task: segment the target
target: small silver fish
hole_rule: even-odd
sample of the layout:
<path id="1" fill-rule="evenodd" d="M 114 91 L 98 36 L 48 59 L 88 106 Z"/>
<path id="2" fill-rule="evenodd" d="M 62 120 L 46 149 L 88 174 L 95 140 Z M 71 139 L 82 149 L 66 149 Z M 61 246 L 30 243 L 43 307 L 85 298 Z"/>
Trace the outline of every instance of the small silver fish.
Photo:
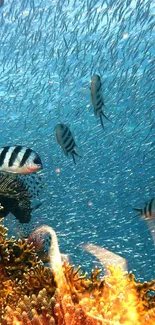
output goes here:
<path id="1" fill-rule="evenodd" d="M 100 121 L 103 128 L 104 128 L 103 119 L 103 117 L 110 121 L 110 119 L 104 114 L 103 109 L 103 108 L 105 105 L 103 100 L 102 89 L 101 79 L 99 75 L 94 75 L 91 80 L 91 94 L 92 102 L 94 109 L 94 114 L 95 116 L 100 118 Z"/>
<path id="2" fill-rule="evenodd" d="M 23 147 L 25 146 L 16 145 L 18 146 L 8 146 L 0 148 L 0 171 L 12 173 L 21 174 L 29 174 L 38 171 L 43 168 L 41 160 L 39 156 L 36 152 L 29 148 Z"/>
<path id="3" fill-rule="evenodd" d="M 139 212 L 138 216 L 139 215 L 141 215 L 143 218 L 148 219 L 155 219 L 155 198 L 152 199 L 148 202 L 145 204 L 144 208 L 134 208 L 134 210 Z"/>
<path id="4" fill-rule="evenodd" d="M 76 144 L 72 134 L 70 130 L 66 125 L 61 123 L 56 125 L 56 137 L 59 144 L 62 148 L 65 154 L 68 155 L 70 154 L 72 156 L 74 163 L 75 164 L 76 164 L 75 157 L 75 155 L 80 156 L 82 156 L 78 153 Z"/>

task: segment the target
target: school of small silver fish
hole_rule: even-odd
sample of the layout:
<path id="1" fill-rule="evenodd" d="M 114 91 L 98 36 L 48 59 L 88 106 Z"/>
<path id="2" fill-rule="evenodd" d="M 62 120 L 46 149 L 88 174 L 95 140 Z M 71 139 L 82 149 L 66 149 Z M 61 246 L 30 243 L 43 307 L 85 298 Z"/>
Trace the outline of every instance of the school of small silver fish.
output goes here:
<path id="1" fill-rule="evenodd" d="M 121 221 L 128 223 L 125 216 L 134 216 L 134 206 L 139 215 L 146 219 L 154 218 L 154 143 L 155 132 L 154 85 L 155 59 L 154 50 L 155 24 L 154 5 L 151 0 L 104 0 L 63 0 L 56 1 L 38 0 L 22 0 L 16 2 L 12 1 L 0 1 L 0 35 L 1 39 L 0 52 L 0 66 L 1 80 L 0 93 L 1 107 L 0 111 L 1 127 L 0 171 L 12 175 L 34 174 L 42 170 L 46 175 L 51 203 L 48 208 L 52 210 L 56 220 L 60 220 L 60 214 L 71 218 L 71 222 L 67 221 L 67 233 L 74 233 L 77 241 L 81 234 L 81 230 L 74 231 L 72 220 L 78 221 L 84 215 L 89 219 L 95 236 L 103 231 L 106 238 L 113 237 L 117 240 L 117 228 L 113 229 L 112 220 L 116 218 L 119 227 Z M 87 222 L 81 222 L 84 236 L 91 237 L 92 232 L 87 231 Z M 130 233 L 129 226 L 124 241 L 120 244 L 125 246 Z M 96 226 L 95 219 L 104 216 L 100 226 Z M 39 156 L 34 149 L 39 147 Z M 61 204 L 58 210 L 58 198 Z M 71 157 L 70 161 L 65 156 Z M 53 169 L 57 170 L 54 174 Z"/>

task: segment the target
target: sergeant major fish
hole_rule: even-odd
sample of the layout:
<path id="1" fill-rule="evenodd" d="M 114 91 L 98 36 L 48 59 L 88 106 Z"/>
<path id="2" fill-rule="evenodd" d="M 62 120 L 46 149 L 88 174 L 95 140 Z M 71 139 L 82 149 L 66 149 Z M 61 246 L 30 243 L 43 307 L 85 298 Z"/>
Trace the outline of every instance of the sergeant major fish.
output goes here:
<path id="1" fill-rule="evenodd" d="M 141 215 L 142 218 L 144 218 L 149 228 L 154 244 L 155 244 L 155 198 L 154 198 L 149 201 L 150 202 L 145 203 L 145 204 L 144 208 L 135 208 L 133 209 L 139 212 L 139 214 L 135 216 L 135 217 L 139 215 Z"/>
<path id="2" fill-rule="evenodd" d="M 139 215 L 141 215 L 143 218 L 148 219 L 155 219 L 155 198 L 152 199 L 148 202 L 145 204 L 144 208 L 134 208 L 134 210 L 139 212 L 138 216 Z"/>
<path id="3" fill-rule="evenodd" d="M 36 152 L 29 148 L 27 148 L 23 146 L 18 145 L 16 146 L 8 146 L 0 148 L 0 171 L 8 172 L 12 173 L 21 174 L 29 174 L 38 171 L 43 168 L 41 160 L 39 156 Z"/>
<path id="4" fill-rule="evenodd" d="M 56 137 L 59 144 L 62 148 L 65 154 L 68 155 L 70 154 L 72 156 L 74 163 L 75 164 L 76 164 L 75 157 L 75 155 L 80 156 L 81 156 L 77 151 L 77 147 L 75 141 L 71 132 L 69 128 L 69 127 L 64 124 L 61 123 L 56 125 Z"/>
<path id="5" fill-rule="evenodd" d="M 103 100 L 102 89 L 101 79 L 99 75 L 94 75 L 91 80 L 91 94 L 92 102 L 94 109 L 94 114 L 95 116 L 100 118 L 100 121 L 103 128 L 104 128 L 103 119 L 103 117 L 110 121 L 110 119 L 104 114 L 103 109 L 103 108 L 105 105 Z"/>

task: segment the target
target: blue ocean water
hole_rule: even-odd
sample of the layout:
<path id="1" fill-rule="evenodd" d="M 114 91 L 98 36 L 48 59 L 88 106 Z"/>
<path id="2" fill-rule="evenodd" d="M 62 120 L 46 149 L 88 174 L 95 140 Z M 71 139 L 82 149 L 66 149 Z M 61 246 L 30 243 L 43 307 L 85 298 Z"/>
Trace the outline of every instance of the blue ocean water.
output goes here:
<path id="1" fill-rule="evenodd" d="M 0 104 L 0 115 L 1 121 L 0 132 L 1 146 L 20 144 L 32 148 L 38 152 L 43 162 L 44 168 L 41 173 L 44 184 L 41 197 L 42 206 L 32 214 L 29 230 L 35 226 L 46 224 L 53 227 L 58 235 L 61 252 L 69 254 L 71 262 L 77 265 L 81 264 L 84 270 L 89 272 L 98 262 L 94 257 L 85 252 L 82 246 L 87 243 L 94 243 L 126 258 L 129 270 L 133 271 L 138 280 L 149 280 L 155 278 L 155 247 L 147 223 L 139 217 L 134 218 L 134 207 L 141 207 L 155 196 L 155 160 L 154 155 L 155 133 L 155 3 L 150 0 L 121 0 L 72 0 L 4 0 L 4 4 L 0 9 Z M 59 122 L 69 125 L 83 158 L 78 157 L 76 166 L 71 158 L 66 157 L 57 142 L 55 134 L 55 127 Z M 92 75 L 97 73 L 101 76 L 106 115 L 111 119 L 112 123 L 104 119 L 105 129 L 101 127 L 99 119 L 95 119 L 90 93 L 90 82 Z M 10 215 L 4 220 L 9 229 L 9 233 L 18 236 L 19 223 Z"/>

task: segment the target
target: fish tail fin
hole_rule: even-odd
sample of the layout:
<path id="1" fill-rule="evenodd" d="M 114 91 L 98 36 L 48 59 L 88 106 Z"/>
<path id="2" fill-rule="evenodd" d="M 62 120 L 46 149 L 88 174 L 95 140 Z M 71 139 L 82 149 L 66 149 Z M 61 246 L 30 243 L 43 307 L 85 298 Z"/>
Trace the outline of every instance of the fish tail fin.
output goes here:
<path id="1" fill-rule="evenodd" d="M 102 110 L 101 115 L 103 116 L 109 121 L 112 123 L 113 123 L 104 113 Z M 104 106 L 105 106 L 105 105 L 104 104 Z"/>
<path id="2" fill-rule="evenodd" d="M 103 118 L 104 115 L 103 112 L 100 114 L 100 120 L 102 128 L 104 129 Z"/>
<path id="3" fill-rule="evenodd" d="M 75 165 L 76 165 L 75 156 L 75 155 L 81 157 L 82 159 L 82 156 L 77 146 L 76 146 L 72 152 L 72 157 Z"/>
<path id="4" fill-rule="evenodd" d="M 82 157 L 82 155 L 78 147 L 76 146 L 74 149 L 74 154 L 80 157 Z"/>
<path id="5" fill-rule="evenodd" d="M 133 208 L 133 210 L 139 212 L 138 214 L 133 217 L 136 217 L 142 214 L 142 209 L 140 208 Z"/>
<path id="6" fill-rule="evenodd" d="M 76 166 L 75 154 L 76 154 L 74 150 L 72 153 L 72 155 L 73 161 Z"/>

